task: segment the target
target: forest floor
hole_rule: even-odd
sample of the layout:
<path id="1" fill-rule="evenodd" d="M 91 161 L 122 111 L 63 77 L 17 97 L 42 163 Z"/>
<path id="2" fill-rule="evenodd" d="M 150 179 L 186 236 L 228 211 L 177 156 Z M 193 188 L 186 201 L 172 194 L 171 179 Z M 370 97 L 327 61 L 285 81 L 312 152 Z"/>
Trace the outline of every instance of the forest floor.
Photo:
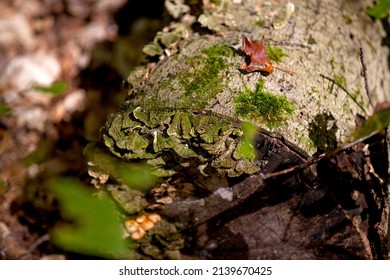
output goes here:
<path id="1" fill-rule="evenodd" d="M 87 179 L 87 165 L 83 150 L 87 143 L 96 141 L 99 137 L 99 130 L 103 125 L 109 113 L 114 112 L 127 95 L 123 83 L 132 67 L 139 64 L 142 58 L 142 47 L 153 39 L 154 34 L 162 28 L 163 1 L 144 1 L 138 4 L 134 1 L 117 0 L 113 1 L 70 1 L 46 1 L 42 0 L 24 1 L 5 0 L 0 3 L 0 221 L 0 259 L 56 259 L 73 258 L 70 254 L 50 245 L 48 233 L 58 219 L 58 214 L 55 203 L 45 190 L 46 181 L 52 177 L 63 176 Z"/>

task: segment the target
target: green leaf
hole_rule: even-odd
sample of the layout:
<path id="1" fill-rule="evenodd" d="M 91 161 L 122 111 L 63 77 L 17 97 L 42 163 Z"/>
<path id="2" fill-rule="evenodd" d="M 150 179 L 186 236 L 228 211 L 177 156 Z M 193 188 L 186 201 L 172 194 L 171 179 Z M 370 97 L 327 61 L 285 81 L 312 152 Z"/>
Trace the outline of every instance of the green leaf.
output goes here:
<path id="1" fill-rule="evenodd" d="M 240 154 L 245 158 L 253 160 L 255 157 L 254 144 L 254 140 L 257 130 L 256 126 L 248 122 L 243 122 L 241 125 L 242 131 L 243 129 L 243 134 L 240 140 L 241 140 L 240 144 L 238 148 Z"/>
<path id="2" fill-rule="evenodd" d="M 0 102 L 0 117 L 1 117 L 8 114 L 12 111 L 10 107 L 9 106 L 5 104 Z"/>
<path id="3" fill-rule="evenodd" d="M 55 82 L 51 85 L 47 87 L 41 86 L 37 86 L 36 85 L 35 90 L 40 91 L 44 93 L 47 93 L 55 95 L 59 95 L 65 92 L 68 88 L 68 83 L 63 81 L 58 81 L 56 82 Z"/>
<path id="4" fill-rule="evenodd" d="M 62 217 L 72 222 L 71 224 L 67 223 L 62 223 L 56 226 L 50 233 L 51 239 L 55 245 L 66 250 L 84 254 L 109 258 L 122 258 L 126 251 L 127 244 L 122 238 L 121 224 L 119 220 L 118 214 L 114 206 L 109 199 L 104 197 L 100 198 L 93 196 L 93 192 L 77 181 L 65 178 L 56 178 L 49 181 L 53 192 L 59 202 Z"/>
<path id="5" fill-rule="evenodd" d="M 366 120 L 360 128 L 354 131 L 352 135 L 354 141 L 355 140 L 360 139 L 368 136 L 375 132 L 381 131 L 385 129 L 390 123 L 390 107 L 388 106 L 377 112 L 371 117 Z"/>
<path id="6" fill-rule="evenodd" d="M 53 140 L 47 139 L 45 139 L 40 142 L 38 146 L 35 150 L 22 160 L 23 163 L 28 166 L 30 165 L 37 164 L 41 164 L 47 161 L 52 155 L 53 149 L 55 149 L 55 144 Z"/>
<path id="7" fill-rule="evenodd" d="M 85 152 L 89 160 L 94 163 L 97 164 L 98 168 L 109 174 L 111 176 L 131 188 L 141 190 L 139 191 L 145 192 L 149 190 L 150 188 L 155 186 L 157 178 L 153 173 L 153 168 L 149 165 L 144 162 L 138 163 L 131 163 L 123 161 L 113 157 L 97 148 L 92 145 L 88 145 L 85 150 Z"/>
<path id="8" fill-rule="evenodd" d="M 366 9 L 366 13 L 370 16 L 374 17 L 376 19 L 381 19 L 387 16 L 387 15 L 390 10 L 390 0 L 380 0 L 375 6 Z"/>

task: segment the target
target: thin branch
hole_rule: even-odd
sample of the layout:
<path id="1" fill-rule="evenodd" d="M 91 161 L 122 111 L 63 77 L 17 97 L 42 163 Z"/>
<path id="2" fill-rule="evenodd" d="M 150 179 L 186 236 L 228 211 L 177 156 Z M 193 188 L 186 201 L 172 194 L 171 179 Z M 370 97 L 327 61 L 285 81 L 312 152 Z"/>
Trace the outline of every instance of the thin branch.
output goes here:
<path id="1" fill-rule="evenodd" d="M 369 135 L 356 140 L 350 143 L 348 143 L 337 148 L 336 149 L 329 152 L 318 155 L 319 156 L 312 157 L 305 162 L 301 164 L 288 168 L 278 171 L 272 173 L 268 173 L 260 176 L 263 180 L 287 174 L 308 168 L 310 166 L 317 163 L 321 160 L 325 158 L 329 158 L 335 155 L 341 151 L 345 150 L 352 147 L 353 146 L 364 141 L 369 138 L 378 133 L 378 131 L 375 131 Z"/>
<path id="2" fill-rule="evenodd" d="M 368 83 L 367 68 L 364 57 L 363 49 L 361 46 L 360 51 L 360 59 L 362 66 L 362 72 L 364 79 L 366 93 L 370 104 L 373 109 L 374 107 L 374 106 L 372 101 L 370 92 Z"/>
<path id="3" fill-rule="evenodd" d="M 28 248 L 28 252 L 30 252 L 30 253 L 43 243 L 50 240 L 50 238 L 49 234 L 46 234 L 40 237 Z"/>

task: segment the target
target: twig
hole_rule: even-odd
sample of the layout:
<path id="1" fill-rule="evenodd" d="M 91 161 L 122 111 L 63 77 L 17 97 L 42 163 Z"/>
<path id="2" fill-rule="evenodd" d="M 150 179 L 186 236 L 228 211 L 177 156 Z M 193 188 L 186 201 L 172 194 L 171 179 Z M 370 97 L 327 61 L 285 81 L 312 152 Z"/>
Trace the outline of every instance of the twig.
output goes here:
<path id="1" fill-rule="evenodd" d="M 321 160 L 325 158 L 328 158 L 335 155 L 341 151 L 345 150 L 352 147 L 353 146 L 364 141 L 369 138 L 378 133 L 378 131 L 375 131 L 369 135 L 356 140 L 352 142 L 339 147 L 332 151 L 318 155 L 309 159 L 305 162 L 301 164 L 282 170 L 271 173 L 268 173 L 261 176 L 263 180 L 294 172 L 305 169 L 312 165 L 317 163 Z"/>
<path id="2" fill-rule="evenodd" d="M 279 66 L 272 65 L 273 68 L 280 70 L 284 72 L 286 72 L 290 74 L 290 75 L 294 75 L 297 73 L 295 72 Z"/>
<path id="3" fill-rule="evenodd" d="M 366 93 L 370 104 L 373 109 L 374 107 L 373 103 L 372 101 L 370 92 L 368 83 L 367 68 L 364 58 L 363 48 L 361 46 L 360 49 L 360 59 L 362 66 L 362 72 L 364 79 Z"/>
<path id="4" fill-rule="evenodd" d="M 46 234 L 40 237 L 28 248 L 28 252 L 30 252 L 30 253 L 38 247 L 38 246 L 47 241 L 50 239 L 49 234 Z"/>

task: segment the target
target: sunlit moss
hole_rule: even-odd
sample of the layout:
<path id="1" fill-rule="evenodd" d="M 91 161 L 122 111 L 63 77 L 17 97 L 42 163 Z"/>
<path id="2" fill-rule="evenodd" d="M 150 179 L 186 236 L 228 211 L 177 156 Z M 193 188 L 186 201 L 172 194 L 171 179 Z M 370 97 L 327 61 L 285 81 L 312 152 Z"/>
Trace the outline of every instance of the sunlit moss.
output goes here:
<path id="1" fill-rule="evenodd" d="M 213 98 L 224 89 L 224 84 L 220 75 L 221 72 L 229 66 L 226 61 L 226 57 L 233 55 L 233 51 L 222 43 L 211 47 L 206 48 L 202 51 L 205 55 L 205 57 L 201 56 L 197 56 L 191 59 L 191 61 L 195 70 L 179 75 L 179 79 L 184 89 L 184 93 L 183 98 L 193 97 L 195 102 L 197 102 L 197 108 L 202 108 L 207 105 L 208 100 Z"/>
<path id="2" fill-rule="evenodd" d="M 316 43 L 315 39 L 311 36 L 309 36 L 309 38 L 307 40 L 308 44 L 312 45 Z"/>
<path id="3" fill-rule="evenodd" d="M 265 25 L 265 24 L 264 20 L 257 20 L 255 23 L 256 26 L 260 27 L 264 27 Z"/>
<path id="4" fill-rule="evenodd" d="M 311 92 L 309 93 L 313 93 L 318 94 L 319 92 L 319 90 L 314 86 L 311 87 Z"/>
<path id="5" fill-rule="evenodd" d="M 333 79 L 337 85 L 345 87 L 346 85 L 346 81 L 345 77 L 338 75 L 334 75 Z"/>
<path id="6" fill-rule="evenodd" d="M 280 48 L 275 46 L 267 45 L 266 46 L 266 52 L 270 60 L 275 62 L 278 63 L 282 62 L 282 58 L 288 55 Z"/>
<path id="7" fill-rule="evenodd" d="M 216 4 L 214 5 L 220 6 L 222 2 L 222 0 L 212 0 L 209 2 Z"/>
<path id="8" fill-rule="evenodd" d="M 352 24 L 353 21 L 352 20 L 349 16 L 345 15 L 342 16 L 342 17 L 345 23 L 348 25 Z"/>
<path id="9" fill-rule="evenodd" d="M 236 112 L 242 117 L 262 121 L 269 127 L 279 127 L 286 119 L 290 115 L 294 112 L 294 105 L 284 96 L 278 96 L 265 90 L 264 85 L 264 80 L 259 80 L 254 91 L 246 87 L 243 91 L 238 93 L 234 100 Z"/>

